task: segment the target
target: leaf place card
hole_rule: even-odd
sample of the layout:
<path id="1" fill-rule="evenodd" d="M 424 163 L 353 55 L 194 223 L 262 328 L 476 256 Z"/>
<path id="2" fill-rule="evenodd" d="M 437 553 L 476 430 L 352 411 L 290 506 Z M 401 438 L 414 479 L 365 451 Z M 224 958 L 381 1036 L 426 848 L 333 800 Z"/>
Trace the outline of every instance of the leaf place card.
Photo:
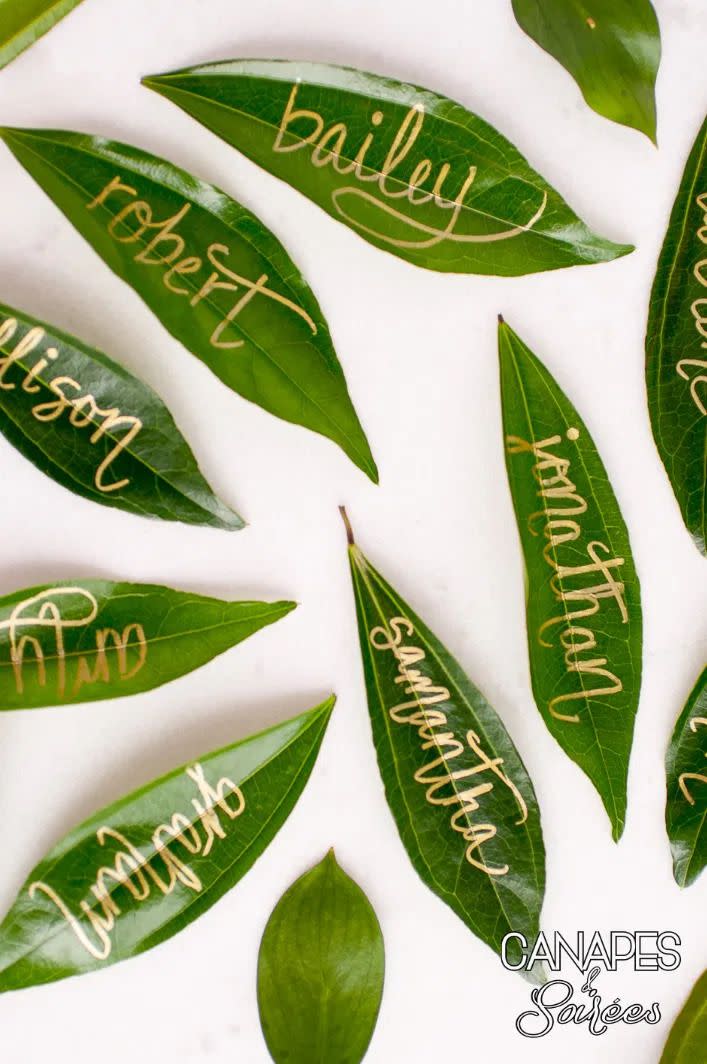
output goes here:
<path id="1" fill-rule="evenodd" d="M 388 803 L 413 866 L 429 888 L 445 901 L 473 932 L 499 954 L 504 936 L 513 930 L 533 942 L 537 936 L 545 886 L 545 856 L 538 805 L 527 771 L 499 717 L 437 638 L 367 560 L 355 544 L 349 527 L 349 555 L 373 738 Z M 514 940 L 509 951 L 518 949 Z"/>
<path id="2" fill-rule="evenodd" d="M 432 91 L 357 70 L 322 64 L 243 59 L 211 64 L 145 79 L 144 83 L 169 99 L 275 176 L 280 177 L 376 246 L 432 270 L 512 276 L 614 259 L 634 249 L 597 237 L 503 135 L 466 108 Z"/>
<path id="3" fill-rule="evenodd" d="M 525 562 L 528 647 L 535 701 L 552 735 L 595 785 L 608 812 L 615 841 L 621 836 L 625 821 L 628 768 L 640 688 L 642 657 L 642 618 L 639 581 L 634 567 L 627 530 L 601 458 L 579 414 L 540 361 L 502 320 L 498 332 L 506 464 Z"/>
<path id="4" fill-rule="evenodd" d="M 109 358 L 71 336 L 0 303 L 0 431 L 28 460 L 63 486 L 91 500 L 142 515 L 231 530 L 243 528 L 243 520 L 216 497 L 201 474 L 193 454 L 158 395 Z"/>
<path id="5" fill-rule="evenodd" d="M 331 439 L 372 479 L 377 481 L 377 470 L 350 397 L 325 319 L 313 293 L 279 241 L 253 214 L 222 192 L 165 161 L 136 148 L 101 138 L 73 132 L 5 129 L 0 134 L 13 154 L 114 272 L 136 291 L 169 331 L 234 391 L 287 421 L 302 425 Z"/>
<path id="6" fill-rule="evenodd" d="M 88 580 L 34 587 L 0 598 L 0 710 L 16 710 L 115 698 L 148 691 L 197 668 L 295 609 L 295 602 L 230 602 L 154 585 Z"/>
<path id="7" fill-rule="evenodd" d="M 0 928 L 0 993 L 87 973 L 130 958 L 164 942 L 203 914 L 246 874 L 283 825 L 300 796 L 315 763 L 334 703 L 334 697 L 316 708 L 175 771 L 99 812 L 65 837 L 31 873 Z"/>
<path id="8" fill-rule="evenodd" d="M 703 870 L 707 861 L 707 666 L 702 672 L 677 722 L 668 750 L 666 761 L 667 787 L 666 826 L 672 849 L 675 880 L 682 887 L 689 886 Z"/>
<path id="9" fill-rule="evenodd" d="M 271 1057 L 278 1064 L 311 1064 L 315 1063 L 360 1064 L 366 1053 L 377 1021 L 383 990 L 385 962 L 383 936 L 374 910 L 361 888 L 342 870 L 331 850 L 321 863 L 298 879 L 280 899 L 268 922 L 260 948 L 258 967 L 258 1003 L 263 1031 Z"/>
<path id="10" fill-rule="evenodd" d="M 646 344 L 646 374 L 649 408 L 655 441 L 688 529 L 698 549 L 707 555 L 707 390 L 707 118 L 690 154 L 670 220 L 651 295 Z"/>
<path id="11" fill-rule="evenodd" d="M 33 44 L 59 21 L 77 7 L 81 0 L 0 0 L 0 69 L 5 66 L 24 50 Z"/>
<path id="12" fill-rule="evenodd" d="M 655 85 L 661 57 L 661 40 L 658 19 L 650 0 L 591 0 L 589 4 L 570 3 L 566 0 L 512 0 L 514 13 L 519 24 L 532 39 L 564 66 L 575 79 L 588 105 L 599 114 L 614 121 L 639 130 L 656 142 L 656 114 Z"/>

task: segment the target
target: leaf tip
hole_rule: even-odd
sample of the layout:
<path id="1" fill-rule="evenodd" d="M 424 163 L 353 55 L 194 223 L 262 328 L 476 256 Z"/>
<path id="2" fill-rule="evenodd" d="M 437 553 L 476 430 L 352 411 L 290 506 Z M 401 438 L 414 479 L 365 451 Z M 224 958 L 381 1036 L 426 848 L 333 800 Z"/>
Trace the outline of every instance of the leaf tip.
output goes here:
<path id="1" fill-rule="evenodd" d="M 346 531 L 348 546 L 355 546 L 355 540 L 353 530 L 346 509 L 343 505 L 339 505 L 339 512 L 342 518 Z"/>

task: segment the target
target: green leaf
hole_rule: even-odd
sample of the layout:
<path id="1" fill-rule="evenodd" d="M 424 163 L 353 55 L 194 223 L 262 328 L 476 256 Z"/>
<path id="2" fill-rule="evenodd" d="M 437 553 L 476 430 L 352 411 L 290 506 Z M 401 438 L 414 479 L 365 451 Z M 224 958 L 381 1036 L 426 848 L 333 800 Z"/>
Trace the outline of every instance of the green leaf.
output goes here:
<path id="1" fill-rule="evenodd" d="M 31 587 L 0 598 L 0 710 L 16 710 L 121 697 L 148 691 L 195 669 L 288 613 L 296 606 L 291 602 L 230 602 L 154 585 L 87 580 Z"/>
<path id="2" fill-rule="evenodd" d="M 641 680 L 642 622 L 639 581 L 634 567 L 627 530 L 601 458 L 581 417 L 544 366 L 503 321 L 498 329 L 506 464 L 525 562 L 528 645 L 534 697 L 546 725 L 570 758 L 587 774 L 599 793 L 609 815 L 615 841 L 621 836 L 625 821 L 628 768 Z"/>
<path id="3" fill-rule="evenodd" d="M 705 666 L 678 719 L 666 757 L 667 790 L 666 825 L 672 851 L 674 875 L 677 883 L 682 887 L 689 886 L 703 870 L 707 861 L 707 668 Z"/>
<path id="4" fill-rule="evenodd" d="M 701 1064 L 705 1059 L 705 1045 L 707 1041 L 707 972 L 705 972 L 696 983 L 688 1000 L 672 1028 L 660 1060 L 660 1064 Z"/>
<path id="5" fill-rule="evenodd" d="M 499 717 L 444 646 L 373 567 L 354 543 L 349 527 L 349 552 L 363 663 L 374 742 L 386 796 L 410 860 L 423 881 L 490 947 L 499 953 L 504 936 L 511 931 L 522 933 L 531 942 L 537 937 L 545 885 L 545 857 L 537 798 L 521 759 Z M 507 955 L 516 962 L 513 942 Z"/>
<path id="6" fill-rule="evenodd" d="M 352 404 L 326 322 L 313 293 L 278 240 L 254 215 L 224 193 L 165 161 L 133 147 L 97 137 L 72 132 L 4 129 L 0 133 L 13 154 L 115 273 L 136 291 L 169 331 L 233 390 L 284 420 L 303 425 L 335 441 L 366 474 L 377 481 L 376 465 Z"/>
<path id="7" fill-rule="evenodd" d="M 201 474 L 193 454 L 158 395 L 107 356 L 67 334 L 0 303 L 0 431 L 32 463 L 63 486 L 91 500 L 138 514 L 231 530 L 243 528 L 243 520 L 216 497 Z"/>
<path id="8" fill-rule="evenodd" d="M 614 259 L 634 249 L 598 238 L 499 132 L 457 103 L 425 89 L 344 67 L 265 60 L 233 60 L 145 79 L 145 84 L 168 98 L 271 173 L 279 176 L 376 246 L 420 266 L 435 270 L 510 276 Z"/>
<path id="9" fill-rule="evenodd" d="M 707 118 L 690 154 L 673 210 L 659 262 L 651 296 L 646 343 L 646 375 L 649 407 L 654 437 L 688 529 L 700 551 L 707 556 Z"/>
<path id="10" fill-rule="evenodd" d="M 660 26 L 650 0 L 512 0 L 514 13 L 519 24 L 532 39 L 563 65 L 575 79 L 588 105 L 600 115 L 643 132 L 656 143 L 656 116 L 655 85 L 661 57 Z"/>
<path id="11" fill-rule="evenodd" d="M 0 0 L 0 69 L 9 63 L 24 50 L 33 44 L 79 4 L 82 0 Z"/>
<path id="12" fill-rule="evenodd" d="M 258 970 L 258 999 L 261 1022 L 270 1054 L 277 1064 L 359 1064 L 365 1055 L 377 1021 L 384 983 L 384 942 L 376 915 L 362 889 L 342 870 L 331 850 L 321 863 L 297 880 L 280 899 L 268 922 L 260 948 Z"/>
<path id="13" fill-rule="evenodd" d="M 0 992 L 16 990 L 94 971 L 137 955 L 172 937 L 210 908 L 246 874 L 283 825 L 302 792 L 316 760 L 334 703 L 333 696 L 321 706 L 179 769 L 97 813 L 63 839 L 30 874 L 0 929 Z"/>

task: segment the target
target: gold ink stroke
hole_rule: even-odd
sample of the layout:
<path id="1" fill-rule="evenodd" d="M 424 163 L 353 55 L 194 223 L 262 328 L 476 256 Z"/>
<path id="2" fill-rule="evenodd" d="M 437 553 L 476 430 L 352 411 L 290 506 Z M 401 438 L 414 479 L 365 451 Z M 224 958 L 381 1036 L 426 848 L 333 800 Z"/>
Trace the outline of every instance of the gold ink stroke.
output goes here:
<path id="1" fill-rule="evenodd" d="M 353 159 L 348 161 L 343 155 L 349 133 L 347 125 L 339 120 L 325 129 L 325 120 L 316 110 L 295 108 L 300 85 L 294 83 L 272 149 L 276 153 L 284 154 L 311 147 L 310 165 L 318 169 L 329 165 L 341 176 L 351 175 L 357 183 L 332 190 L 332 203 L 335 210 L 344 220 L 370 236 L 401 249 L 427 249 L 445 242 L 457 244 L 483 244 L 508 240 L 530 231 L 544 214 L 549 199 L 545 191 L 538 207 L 526 223 L 490 233 L 466 234 L 456 232 L 461 213 L 467 206 L 466 199 L 477 178 L 477 166 L 468 166 L 466 175 L 456 192 L 445 193 L 452 164 L 444 161 L 433 178 L 433 163 L 428 157 L 418 161 L 406 182 L 396 178 L 395 172 L 410 154 L 423 129 L 426 113 L 423 105 L 417 104 L 409 109 L 398 128 L 380 170 L 371 170 L 364 161 L 376 135 L 375 129 L 367 133 Z M 364 217 L 370 218 L 380 211 L 382 224 L 387 218 L 403 224 L 419 235 L 409 240 L 395 238 L 379 227 L 374 228 L 350 212 L 347 205 L 363 204 Z M 437 226 L 428 224 L 410 214 L 395 208 L 391 202 L 406 200 L 411 209 L 430 204 L 450 216 Z M 289 128 L 294 122 L 311 121 L 313 126 L 306 136 L 296 134 Z M 377 109 L 371 117 L 371 124 L 377 128 L 384 122 L 385 114 Z M 422 186 L 429 180 L 432 185 L 425 190 Z M 370 184 L 371 192 L 361 186 Z M 402 187 L 390 187 L 396 183 Z"/>
<path id="2" fill-rule="evenodd" d="M 398 664 L 398 674 L 393 682 L 403 686 L 403 694 L 414 697 L 389 709 L 390 718 L 397 724 L 406 724 L 417 729 L 423 751 L 436 751 L 439 755 L 413 773 L 415 782 L 425 787 L 425 800 L 434 807 L 458 807 L 451 816 L 451 827 L 468 843 L 465 856 L 469 864 L 490 876 L 505 876 L 509 870 L 508 865 L 494 866 L 485 863 L 478 851 L 498 834 L 494 823 L 477 823 L 472 818 L 481 807 L 479 800 L 499 783 L 510 791 L 520 812 L 516 827 L 524 824 L 528 817 L 528 809 L 520 791 L 502 770 L 503 758 L 491 758 L 482 748 L 478 735 L 472 729 L 465 734 L 466 745 L 450 730 L 446 713 L 441 709 L 441 704 L 450 700 L 450 692 L 446 687 L 437 685 L 418 668 L 425 659 L 425 653 L 420 647 L 402 643 L 414 636 L 414 626 L 407 618 L 398 616 L 390 619 L 387 625 L 373 628 L 369 634 L 371 644 L 377 652 L 392 652 Z M 470 750 L 477 761 L 469 767 L 453 768 L 450 763 L 467 755 Z M 458 787 L 461 780 L 470 781 Z"/>
<path id="3" fill-rule="evenodd" d="M 56 908 L 87 954 L 99 962 L 110 958 L 113 947 L 112 934 L 123 911 L 115 895 L 117 888 L 126 888 L 134 903 L 133 912 L 154 893 L 168 898 L 181 886 L 197 894 L 203 891 L 203 881 L 189 863 L 189 857 L 209 855 L 216 841 L 227 838 L 227 830 L 221 822 L 220 813 L 233 822 L 243 813 L 246 803 L 242 790 L 226 777 L 220 779 L 214 788 L 207 780 L 203 767 L 198 762 L 185 770 L 186 776 L 197 785 L 198 797 L 191 797 L 192 812 L 186 815 L 177 811 L 152 833 L 152 856 L 147 856 L 117 829 L 106 824 L 95 832 L 99 847 L 117 844 L 111 864 L 100 868 L 90 888 L 90 899 L 81 901 L 76 914 L 51 885 L 42 881 L 35 881 L 28 888 L 29 897 L 34 900 L 38 893 L 43 893 Z M 180 857 L 173 848 L 178 845 L 186 852 Z"/>
<path id="4" fill-rule="evenodd" d="M 608 668 L 608 658 L 597 653 L 597 635 L 587 624 L 580 625 L 575 622 L 597 616 L 605 600 L 613 600 L 624 624 L 628 623 L 628 612 L 624 597 L 624 585 L 617 571 L 626 561 L 621 557 L 612 557 L 610 548 L 597 539 L 585 545 L 587 561 L 578 565 L 562 565 L 558 559 L 558 549 L 582 540 L 581 518 L 589 507 L 570 477 L 571 460 L 555 452 L 563 442 L 560 434 L 541 441 L 530 443 L 516 436 L 507 437 L 506 443 L 509 454 L 529 454 L 536 460 L 532 471 L 543 507 L 528 518 L 528 528 L 532 535 L 538 536 L 537 521 L 543 522 L 542 534 L 546 541 L 543 551 L 543 559 L 554 572 L 549 585 L 562 611 L 542 623 L 537 633 L 538 643 L 547 649 L 555 645 L 548 640 L 548 633 L 560 626 L 559 642 L 563 651 L 566 672 L 579 677 L 581 689 L 554 696 L 548 703 L 549 712 L 557 719 L 569 723 L 580 723 L 580 715 L 560 712 L 557 707 L 569 703 L 618 694 L 623 690 L 623 681 Z M 573 442 L 579 438 L 579 430 L 570 427 L 566 437 Z M 585 677 L 590 677 L 590 689 L 583 687 Z M 571 586 L 578 578 L 582 586 Z"/>
<path id="5" fill-rule="evenodd" d="M 232 250 L 226 244 L 212 243 L 200 254 L 185 253 L 187 249 L 186 238 L 177 231 L 192 210 L 193 203 L 185 202 L 177 212 L 162 220 L 155 220 L 153 209 L 148 200 L 137 198 L 138 192 L 116 175 L 86 207 L 90 212 L 104 206 L 113 215 L 107 226 L 108 233 L 118 244 L 139 246 L 132 260 L 138 264 L 163 270 L 162 281 L 166 290 L 174 296 L 187 299 L 190 307 L 195 308 L 205 301 L 214 309 L 217 293 L 231 293 L 237 295 L 227 312 L 216 311 L 223 316 L 209 337 L 209 345 L 218 350 L 230 350 L 243 347 L 245 339 L 225 339 L 224 335 L 254 298 L 261 296 L 276 306 L 282 306 L 304 321 L 313 335 L 317 334 L 317 325 L 302 307 L 268 286 L 269 274 L 263 273 L 254 281 L 235 272 L 227 263 Z M 113 202 L 119 198 L 124 203 L 120 208 Z"/>
<path id="6" fill-rule="evenodd" d="M 679 786 L 684 796 L 690 805 L 695 805 L 695 799 L 690 792 L 687 785 L 687 781 L 695 781 L 707 784 L 707 775 L 699 773 L 682 773 L 678 779 Z M 690 720 L 689 725 L 691 732 L 696 733 L 699 727 L 707 727 L 707 718 L 695 717 Z M 707 751 L 704 756 L 707 757 Z"/>
<path id="7" fill-rule="evenodd" d="M 702 416 L 707 416 L 707 358 L 690 358 L 679 359 L 676 369 L 681 378 L 690 382 L 690 392 L 692 400 Z M 697 331 L 702 339 L 701 348 L 707 351 L 707 295 L 692 301 L 691 310 Z M 696 204 L 704 213 L 701 226 L 696 235 L 702 244 L 707 245 L 707 193 L 702 193 L 696 199 Z M 707 290 L 707 257 L 697 262 L 693 270 L 694 276 L 701 286 Z"/>
<path id="8" fill-rule="evenodd" d="M 86 650 L 81 653 L 67 652 L 65 634 L 70 629 L 87 629 L 97 619 L 99 608 L 95 596 L 87 589 L 75 586 L 65 586 L 46 589 L 14 605 L 8 617 L 0 621 L 0 633 L 7 633 L 10 661 L 18 695 L 25 691 L 27 667 L 34 664 L 36 681 L 40 688 L 47 687 L 49 678 L 47 666 L 50 660 L 56 667 L 56 695 L 61 699 L 76 696 L 86 684 L 125 682 L 135 677 L 145 665 L 148 651 L 144 628 L 138 623 L 130 623 L 120 632 L 112 628 L 100 628 L 95 630 L 95 648 Z M 62 608 L 67 612 L 69 616 L 62 616 Z"/>
<path id="9" fill-rule="evenodd" d="M 105 437 L 115 444 L 97 467 L 94 477 L 95 488 L 104 495 L 127 488 L 131 478 L 110 481 L 110 467 L 133 442 L 143 428 L 143 422 L 137 417 L 123 414 L 118 407 L 101 408 L 94 397 L 80 382 L 69 376 L 57 374 L 45 377 L 46 371 L 61 357 L 57 347 L 48 346 L 40 358 L 37 350 L 46 338 L 45 330 L 37 326 L 26 331 L 21 337 L 17 337 L 18 323 L 15 318 L 6 318 L 0 325 L 0 390 L 8 393 L 18 389 L 31 396 L 42 391 L 36 380 L 43 380 L 47 388 L 57 398 L 47 402 L 41 402 L 31 407 L 31 415 L 39 422 L 44 424 L 57 421 L 67 413 L 69 424 L 78 429 L 93 429 L 88 441 L 95 446 Z M 24 380 L 13 382 L 8 377 L 15 366 L 25 373 Z M 24 361 L 31 355 L 34 362 L 29 369 Z M 16 340 L 14 348 L 8 351 L 8 345 Z"/>

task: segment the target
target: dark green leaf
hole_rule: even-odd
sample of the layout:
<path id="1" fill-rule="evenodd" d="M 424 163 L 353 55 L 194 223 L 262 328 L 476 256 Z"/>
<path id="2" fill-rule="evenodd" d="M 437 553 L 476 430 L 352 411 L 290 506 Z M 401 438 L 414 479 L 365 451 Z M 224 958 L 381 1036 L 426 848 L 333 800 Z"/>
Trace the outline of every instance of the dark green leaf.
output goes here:
<path id="1" fill-rule="evenodd" d="M 666 825 L 672 848 L 675 880 L 682 887 L 689 886 L 703 870 L 707 860 L 707 667 L 705 667 L 676 724 L 666 758 L 667 786 Z"/>
<path id="2" fill-rule="evenodd" d="M 0 69 L 5 66 L 24 50 L 33 44 L 67 14 L 77 7 L 81 0 L 0 0 Z"/>
<path id="3" fill-rule="evenodd" d="M 498 953 L 504 936 L 511 931 L 521 932 L 531 942 L 537 937 L 545 884 L 545 857 L 537 799 L 523 763 L 498 716 L 441 643 L 365 558 L 350 536 L 349 551 L 369 709 L 376 752 L 388 802 L 412 864 L 425 883 L 487 944 Z"/>
<path id="4" fill-rule="evenodd" d="M 695 985 L 689 998 L 674 1024 L 660 1060 L 660 1064 L 703 1064 L 706 1059 L 707 1033 L 707 972 L 705 972 Z"/>
<path id="5" fill-rule="evenodd" d="M 281 418 L 305 426 L 335 441 L 375 481 L 378 474 L 368 444 L 352 405 L 328 328 L 315 296 L 278 240 L 254 215 L 224 193 L 167 162 L 131 146 L 84 134 L 56 131 L 4 129 L 0 133 L 14 155 L 116 274 L 133 287 L 168 330 L 232 389 Z"/>
<path id="6" fill-rule="evenodd" d="M 512 0 L 514 13 L 518 22 L 528 35 L 565 67 L 576 80 L 587 104 L 600 115 L 643 132 L 655 143 L 656 137 L 655 85 L 661 57 L 660 26 L 650 0 Z"/>
<path id="7" fill-rule="evenodd" d="M 0 598 L 0 711 L 60 705 L 125 696 L 150 690 L 197 668 L 254 633 L 288 614 L 296 605 L 291 602 L 230 602 L 152 585 L 88 580 L 34 587 Z"/>
<path id="8" fill-rule="evenodd" d="M 300 796 L 315 763 L 334 702 L 333 697 L 319 707 L 175 771 L 96 814 L 62 840 L 31 873 L 0 929 L 0 992 L 19 989 L 93 971 L 140 954 L 178 933 L 215 903 L 243 877 L 278 832 Z"/>
<path id="9" fill-rule="evenodd" d="M 633 250 L 597 237 L 499 132 L 457 103 L 424 89 L 343 67 L 264 60 L 233 60 L 145 79 L 146 84 L 168 98 L 263 167 L 294 186 L 339 221 L 343 221 L 376 246 L 429 269 L 467 273 L 516 275 L 614 259 Z"/>
<path id="10" fill-rule="evenodd" d="M 342 870 L 331 850 L 321 863 L 297 880 L 279 901 L 268 922 L 260 948 L 258 971 L 258 1000 L 263 1031 L 271 1055 L 276 1064 L 359 1064 L 365 1055 L 377 1021 L 384 983 L 384 942 L 376 915 L 362 889 Z"/>
<path id="11" fill-rule="evenodd" d="M 228 529 L 243 528 L 243 520 L 216 497 L 201 474 L 191 451 L 159 396 L 108 357 L 67 334 L 0 303 L 0 431 L 32 463 L 63 486 L 91 500 L 142 515 Z"/>
<path id="12" fill-rule="evenodd" d="M 584 422 L 545 367 L 507 325 L 500 323 L 499 344 L 506 464 L 525 562 L 528 640 L 533 693 L 546 725 L 568 755 L 583 769 L 599 792 L 611 820 L 614 839 L 619 839 L 625 823 L 627 778 L 641 678 L 642 624 L 639 581 L 634 567 L 627 530 L 602 461 Z"/>
<path id="13" fill-rule="evenodd" d="M 646 373 L 649 407 L 655 440 L 688 529 L 700 551 L 707 555 L 707 126 L 706 119 L 688 161 L 671 217 L 651 296 L 646 345 Z"/>

